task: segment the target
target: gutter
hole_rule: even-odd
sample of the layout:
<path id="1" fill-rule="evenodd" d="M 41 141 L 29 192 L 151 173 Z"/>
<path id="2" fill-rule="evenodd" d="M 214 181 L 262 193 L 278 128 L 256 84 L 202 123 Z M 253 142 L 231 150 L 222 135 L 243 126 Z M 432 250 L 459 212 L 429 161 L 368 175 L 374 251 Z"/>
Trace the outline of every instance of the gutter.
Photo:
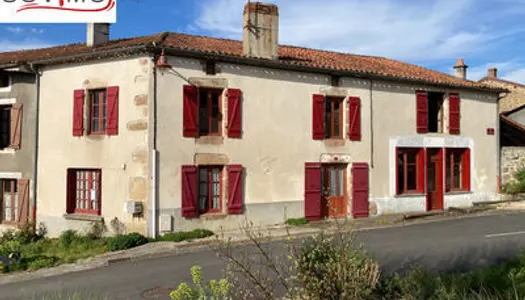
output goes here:
<path id="1" fill-rule="evenodd" d="M 36 226 L 37 197 L 37 188 L 38 176 L 37 172 L 38 168 L 39 133 L 39 117 L 40 95 L 40 74 L 33 64 L 29 62 L 29 67 L 31 71 L 35 74 L 36 78 L 36 92 L 35 125 L 34 148 L 34 153 L 33 176 L 33 186 L 32 209 L 32 220 L 36 223 L 32 226 Z"/>

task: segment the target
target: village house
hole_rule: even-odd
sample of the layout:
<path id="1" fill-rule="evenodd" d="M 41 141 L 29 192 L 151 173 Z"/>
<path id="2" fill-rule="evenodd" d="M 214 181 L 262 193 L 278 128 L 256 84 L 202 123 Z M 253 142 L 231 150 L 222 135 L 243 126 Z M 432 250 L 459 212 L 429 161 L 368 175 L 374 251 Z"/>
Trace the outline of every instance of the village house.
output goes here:
<path id="1" fill-rule="evenodd" d="M 198 228 L 235 229 L 246 218 L 258 225 L 282 224 L 286 218 L 305 217 L 310 220 L 346 216 L 357 218 L 385 214 L 437 210 L 497 199 L 499 133 L 498 100 L 500 89 L 466 79 L 467 68 L 460 59 L 454 68 L 455 76 L 386 58 L 325 51 L 278 44 L 278 7 L 272 4 L 253 2 L 244 7 L 244 40 L 239 41 L 166 32 L 146 37 L 111 40 L 108 24 L 89 24 L 87 43 L 0 54 L 0 64 L 31 65 L 38 69 L 38 172 L 36 221 L 45 223 L 52 236 L 65 229 L 85 229 L 93 221 L 118 219 L 127 229 L 154 236 L 168 232 Z"/>
<path id="2" fill-rule="evenodd" d="M 0 73 L 0 231 L 22 225 L 34 217 L 35 198 L 34 191 L 35 162 L 36 128 L 36 87 L 35 76 L 30 68 L 20 68 L 6 65 L 1 68 Z"/>

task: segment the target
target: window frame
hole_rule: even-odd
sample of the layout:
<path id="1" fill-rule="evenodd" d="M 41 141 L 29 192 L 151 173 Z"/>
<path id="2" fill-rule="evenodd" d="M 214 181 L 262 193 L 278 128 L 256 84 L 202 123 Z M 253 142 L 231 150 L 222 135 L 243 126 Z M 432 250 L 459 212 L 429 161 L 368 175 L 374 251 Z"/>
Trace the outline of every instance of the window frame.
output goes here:
<path id="1" fill-rule="evenodd" d="M 470 178 L 465 178 L 464 170 L 465 164 L 465 156 L 468 148 L 445 148 L 445 156 L 446 154 L 444 165 L 445 163 L 445 192 L 467 192 L 471 190 L 464 188 L 465 180 L 470 180 Z M 455 177 L 454 174 L 454 167 L 455 163 L 454 160 L 455 156 L 460 156 L 459 164 L 460 170 L 459 177 L 459 181 L 460 187 L 458 188 L 453 186 Z M 450 172 L 450 183 L 448 180 L 448 172 Z M 450 164 L 446 162 L 450 159 Z"/>
<path id="2" fill-rule="evenodd" d="M 221 213 L 222 211 L 223 186 L 224 166 L 220 165 L 208 165 L 204 166 L 199 166 L 197 169 L 198 172 L 197 177 L 198 183 L 197 190 L 198 208 L 199 214 Z M 201 191 L 200 187 L 202 183 L 206 183 L 206 208 L 203 208 L 201 204 Z M 213 170 L 218 168 L 219 172 L 219 181 L 214 183 L 213 178 Z M 219 195 L 213 195 L 213 184 L 218 182 L 219 186 Z M 213 203 L 213 198 L 217 196 L 219 200 L 219 204 L 218 208 L 211 208 Z M 205 182 L 201 181 L 200 175 L 202 170 L 206 170 L 207 174 Z"/>
<path id="3" fill-rule="evenodd" d="M 102 193 L 102 174 L 101 169 L 77 168 L 68 169 L 68 172 L 73 172 L 74 179 L 74 187 L 69 186 L 67 187 L 70 193 L 70 197 L 67 200 L 72 208 L 72 214 L 85 215 L 94 215 L 98 216 L 101 215 L 101 207 L 102 201 L 101 197 Z M 94 181 L 93 176 L 94 173 L 98 173 L 97 184 L 98 188 L 96 198 L 97 209 L 87 208 L 89 209 L 77 208 L 77 200 L 82 201 L 88 201 L 88 207 L 91 207 L 90 192 L 93 186 Z M 77 194 L 78 190 L 77 187 L 79 180 L 79 172 L 87 172 L 88 176 L 87 183 L 87 192 L 88 194 L 87 199 L 77 199 Z M 68 181 L 68 185 L 70 184 Z"/>
<path id="4" fill-rule="evenodd" d="M 395 171 L 395 185 L 396 195 L 405 195 L 424 194 L 424 181 L 422 179 L 424 172 L 424 148 L 408 148 L 398 147 L 397 149 L 396 147 L 395 165 L 396 166 Z M 407 154 L 415 152 L 415 173 L 416 189 L 408 189 L 408 173 Z M 399 174 L 399 163 L 398 158 L 401 153 L 403 156 L 403 174 Z M 399 189 L 399 181 L 401 176 L 403 176 L 403 189 Z"/>
<path id="5" fill-rule="evenodd" d="M 11 116 L 12 104 L 7 104 L 5 105 L 0 105 L 0 130 L 1 128 L 1 124 L 3 119 L 1 115 L 1 114 L 5 113 L 7 116 L 7 122 L 6 120 L 7 126 L 7 132 L 5 133 L 7 141 L 6 145 L 2 145 L 1 139 L 3 134 L 1 130 L 0 131 L 0 150 L 3 150 L 11 147 Z"/>
<path id="6" fill-rule="evenodd" d="M 108 111 L 107 106 L 108 102 L 107 93 L 107 88 L 101 88 L 99 89 L 91 89 L 87 90 L 89 102 L 88 101 L 89 111 L 89 126 L 88 124 L 89 131 L 89 135 L 107 135 L 107 127 Z M 100 103 L 95 106 L 95 94 L 103 94 L 104 97 L 102 105 Z M 95 131 L 93 126 L 95 118 L 99 129 Z M 95 108 L 98 108 L 98 112 L 99 116 L 97 117 L 94 116 Z M 100 114 L 105 111 L 105 116 Z"/>
<path id="7" fill-rule="evenodd" d="M 197 131 L 199 137 L 204 136 L 222 136 L 223 128 L 222 130 L 223 122 L 223 95 L 224 89 L 218 88 L 199 88 L 197 92 L 198 92 L 198 114 Z M 201 96 L 204 93 L 206 93 L 206 106 L 208 113 L 206 119 L 208 126 L 207 132 L 201 131 L 201 123 L 202 121 L 200 107 L 203 100 Z M 212 96 L 215 92 L 218 96 L 218 105 L 217 128 L 217 132 L 211 132 L 213 121 L 212 115 L 211 110 L 212 112 L 213 103 Z"/>
<path id="8" fill-rule="evenodd" d="M 324 139 L 343 139 L 344 135 L 343 131 L 344 131 L 343 121 L 344 103 L 344 97 L 330 96 L 326 96 L 324 102 L 323 113 L 324 117 L 323 121 L 324 125 Z M 339 135 L 336 136 L 334 133 L 335 131 L 335 123 L 336 117 L 338 117 L 339 123 Z M 339 116 L 335 116 L 335 103 L 339 101 Z M 329 106 L 330 112 L 330 118 L 329 122 L 328 122 L 328 118 L 326 114 L 327 110 L 327 106 Z M 331 128 L 327 128 L 328 123 L 329 123 Z"/>
<path id="9" fill-rule="evenodd" d="M 0 224 L 15 224 L 18 222 L 18 218 L 17 214 L 20 207 L 20 202 L 18 198 L 17 201 L 18 206 L 16 211 L 14 210 L 15 206 L 15 197 L 19 198 L 18 197 L 18 180 L 12 179 L 2 178 L 0 181 L 0 199 L 1 203 L 0 208 L 1 208 L 0 215 Z M 5 206 L 6 202 L 4 196 L 5 189 L 4 187 L 5 182 L 9 182 L 11 186 L 11 201 L 10 205 L 11 209 L 11 220 L 6 220 L 5 215 L 6 217 L 5 211 L 6 207 Z"/>
<path id="10" fill-rule="evenodd" d="M 445 102 L 446 98 L 444 93 L 432 91 L 428 91 L 427 94 L 427 133 L 436 134 L 441 134 L 445 133 Z M 431 109 L 433 101 L 439 101 L 439 108 L 437 111 L 436 121 L 437 121 L 436 127 L 436 131 L 431 131 L 431 120 L 435 119 L 431 117 Z"/>
<path id="11" fill-rule="evenodd" d="M 330 169 L 334 169 L 334 173 L 335 177 L 334 182 L 335 182 L 334 191 L 334 195 L 331 195 L 330 190 L 325 194 L 325 191 L 323 190 L 322 196 L 326 198 L 333 197 L 347 197 L 347 190 L 346 192 L 347 185 L 347 165 L 338 163 L 325 163 L 321 165 L 321 188 L 324 189 L 326 180 L 330 181 Z M 339 189 L 343 194 L 338 194 Z M 328 187 L 331 188 L 329 181 L 328 183 Z M 339 184 L 342 183 L 342 186 Z"/>

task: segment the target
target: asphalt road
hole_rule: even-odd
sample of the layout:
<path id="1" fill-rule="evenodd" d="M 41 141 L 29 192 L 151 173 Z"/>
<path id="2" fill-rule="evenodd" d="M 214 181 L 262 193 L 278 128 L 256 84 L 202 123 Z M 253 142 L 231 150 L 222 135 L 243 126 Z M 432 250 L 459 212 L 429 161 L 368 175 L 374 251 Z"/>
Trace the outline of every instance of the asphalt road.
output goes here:
<path id="1" fill-rule="evenodd" d="M 380 262 L 384 272 L 399 271 L 412 265 L 423 265 L 435 271 L 469 270 L 478 266 L 498 263 L 500 260 L 514 256 L 520 249 L 525 248 L 525 213 L 496 215 L 411 225 L 403 227 L 365 231 L 358 234 L 358 238 L 365 246 Z M 191 280 L 189 269 L 194 265 L 201 265 L 205 278 L 219 278 L 226 264 L 211 251 L 202 251 L 195 253 L 191 253 L 119 263 L 103 268 L 48 278 L 0 286 L 0 299 L 57 299 L 58 293 L 95 295 L 101 299 L 168 299 L 168 291 L 182 282 Z M 277 251 L 283 253 L 283 249 L 279 244 L 275 244 Z M 156 293 L 164 296 L 155 297 Z"/>

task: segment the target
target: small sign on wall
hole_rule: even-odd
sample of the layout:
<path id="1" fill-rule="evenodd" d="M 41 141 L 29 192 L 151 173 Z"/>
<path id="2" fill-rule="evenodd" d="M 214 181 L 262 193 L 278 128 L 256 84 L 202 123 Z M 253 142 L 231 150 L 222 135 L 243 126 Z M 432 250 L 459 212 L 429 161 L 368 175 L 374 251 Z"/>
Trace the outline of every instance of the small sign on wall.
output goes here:
<path id="1" fill-rule="evenodd" d="M 493 128 L 487 128 L 487 135 L 494 135 L 495 133 L 495 129 Z"/>

